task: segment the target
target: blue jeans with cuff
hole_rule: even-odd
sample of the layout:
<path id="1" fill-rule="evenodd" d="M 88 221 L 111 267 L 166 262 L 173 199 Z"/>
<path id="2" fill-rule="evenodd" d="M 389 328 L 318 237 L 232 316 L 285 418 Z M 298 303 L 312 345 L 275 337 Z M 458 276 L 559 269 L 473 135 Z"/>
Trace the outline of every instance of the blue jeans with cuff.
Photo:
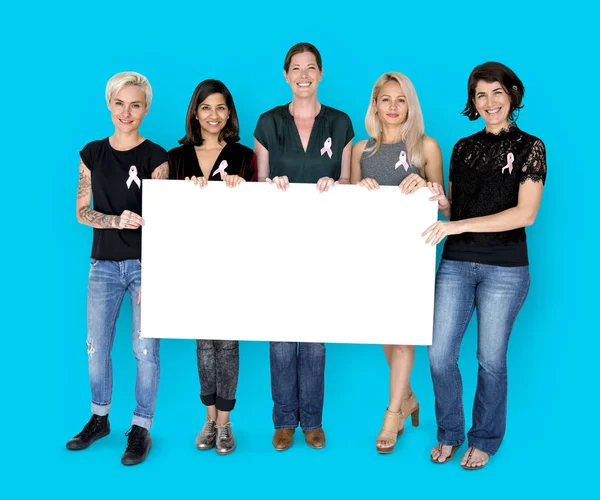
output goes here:
<path id="1" fill-rule="evenodd" d="M 141 264 L 139 260 L 112 261 L 100 260 L 92 260 L 89 276 L 88 291 L 88 325 L 87 348 L 92 397 L 92 412 L 97 415 L 107 415 L 110 409 L 113 380 L 111 352 L 115 335 L 116 323 L 125 293 L 129 292 L 132 311 L 132 343 L 137 365 L 137 373 L 135 389 L 136 406 L 131 423 L 150 430 L 152 423 L 156 401 L 160 371 L 159 352 L 159 339 L 141 338 L 141 306 L 137 302 L 141 284 Z"/>

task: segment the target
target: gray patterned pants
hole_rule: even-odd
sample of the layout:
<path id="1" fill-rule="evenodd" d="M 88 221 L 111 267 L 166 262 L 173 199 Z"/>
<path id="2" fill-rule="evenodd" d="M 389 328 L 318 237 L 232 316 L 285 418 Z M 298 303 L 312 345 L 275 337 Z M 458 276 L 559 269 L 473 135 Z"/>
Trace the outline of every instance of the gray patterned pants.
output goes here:
<path id="1" fill-rule="evenodd" d="M 232 411 L 235 405 L 235 395 L 238 381 L 239 365 L 239 341 L 219 340 L 205 340 L 197 339 L 197 360 L 201 391 L 200 397 L 203 404 L 207 406 L 215 406 L 220 411 Z"/>

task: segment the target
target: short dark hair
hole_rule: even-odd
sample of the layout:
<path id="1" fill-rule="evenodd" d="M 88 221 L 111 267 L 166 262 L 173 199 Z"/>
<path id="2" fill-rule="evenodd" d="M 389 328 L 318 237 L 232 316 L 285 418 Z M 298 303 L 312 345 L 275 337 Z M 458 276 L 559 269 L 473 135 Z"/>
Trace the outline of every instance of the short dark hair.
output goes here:
<path id="1" fill-rule="evenodd" d="M 471 121 L 476 120 L 479 116 L 474 104 L 475 94 L 475 89 L 479 81 L 484 81 L 489 83 L 496 82 L 500 83 L 511 99 L 511 107 L 508 118 L 511 122 L 515 122 L 518 117 L 519 110 L 523 108 L 522 101 L 525 91 L 523 83 L 512 70 L 503 64 L 496 62 L 486 62 L 486 63 L 476 66 L 470 74 L 468 82 L 468 97 L 467 102 L 462 114 L 468 117 Z"/>
<path id="2" fill-rule="evenodd" d="M 213 79 L 209 79 L 201 82 L 194 91 L 187 110 L 185 131 L 186 129 L 186 135 L 178 142 L 183 145 L 193 145 L 200 146 L 203 142 L 200 124 L 196 116 L 198 106 L 207 98 L 213 94 L 219 93 L 223 95 L 230 114 L 226 124 L 219 134 L 219 140 L 229 143 L 234 143 L 240 141 L 239 132 L 239 123 L 237 113 L 231 93 L 228 89 L 221 81 Z"/>
<path id="3" fill-rule="evenodd" d="M 312 53 L 315 57 L 317 65 L 320 71 L 322 71 L 322 61 L 321 56 L 317 48 L 313 45 L 306 42 L 296 43 L 293 47 L 291 47 L 286 55 L 284 62 L 284 72 L 288 73 L 291 62 L 293 56 L 301 53 L 308 52 Z"/>

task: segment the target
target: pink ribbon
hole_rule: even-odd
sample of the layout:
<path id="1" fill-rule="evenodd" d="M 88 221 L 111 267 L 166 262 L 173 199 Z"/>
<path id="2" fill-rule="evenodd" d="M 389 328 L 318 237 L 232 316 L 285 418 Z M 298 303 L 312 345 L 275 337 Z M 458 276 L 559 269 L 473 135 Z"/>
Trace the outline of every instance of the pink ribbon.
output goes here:
<path id="1" fill-rule="evenodd" d="M 507 156 L 507 165 L 502 168 L 502 173 L 504 173 L 505 169 L 508 169 L 510 175 L 511 174 L 512 174 L 514 158 L 513 154 L 510 151 Z"/>
<path id="2" fill-rule="evenodd" d="M 324 147 L 320 149 L 321 157 L 326 151 L 330 159 L 331 158 L 333 153 L 332 152 L 331 148 L 332 144 L 332 140 L 329 136 L 324 143 Z"/>
<path id="3" fill-rule="evenodd" d="M 399 160 L 395 165 L 395 169 L 399 168 L 401 166 L 405 167 L 404 168 L 406 172 L 407 170 L 408 172 L 409 166 L 407 162 L 407 156 L 405 151 L 401 151 L 400 155 L 399 156 Z"/>
<path id="4" fill-rule="evenodd" d="M 129 177 L 126 182 L 127 188 L 129 189 L 133 181 L 137 184 L 138 188 L 141 188 L 141 181 L 138 176 L 137 174 L 138 172 L 136 166 L 132 165 L 129 170 Z"/>
<path id="5" fill-rule="evenodd" d="M 216 176 L 218 172 L 219 173 L 221 177 L 221 180 L 223 180 L 225 176 L 226 175 L 227 175 L 226 171 L 225 171 L 228 166 L 228 164 L 226 160 L 223 160 L 220 164 L 218 168 L 214 173 L 213 176 Z"/>

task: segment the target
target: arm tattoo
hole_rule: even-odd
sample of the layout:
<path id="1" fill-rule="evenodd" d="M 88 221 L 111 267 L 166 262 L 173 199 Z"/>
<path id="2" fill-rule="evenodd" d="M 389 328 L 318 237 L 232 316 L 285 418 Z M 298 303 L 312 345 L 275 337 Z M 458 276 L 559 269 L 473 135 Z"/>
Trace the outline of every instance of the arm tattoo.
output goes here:
<path id="1" fill-rule="evenodd" d="M 83 223 L 99 229 L 117 229 L 121 217 L 104 214 L 91 209 L 90 206 L 84 206 L 79 209 L 79 220 Z M 79 173 L 79 179 L 77 199 L 83 201 L 80 203 L 85 203 L 87 197 L 91 202 L 92 188 L 91 173 L 82 160 L 80 160 Z"/>
<path id="2" fill-rule="evenodd" d="M 155 168 L 157 169 L 155 169 L 152 173 L 152 179 L 168 179 L 169 175 L 169 166 L 167 162 L 166 162 Z"/>
<path id="3" fill-rule="evenodd" d="M 117 227 L 118 217 L 110 215 L 103 214 L 99 212 L 93 210 L 88 206 L 81 208 L 79 212 L 82 221 L 86 222 L 91 226 L 95 228 L 106 229 L 113 229 Z"/>
<path id="4" fill-rule="evenodd" d="M 92 187 L 91 182 L 91 177 L 89 171 L 83 162 L 81 160 L 79 168 L 79 179 L 77 195 L 78 199 L 90 196 Z"/>

